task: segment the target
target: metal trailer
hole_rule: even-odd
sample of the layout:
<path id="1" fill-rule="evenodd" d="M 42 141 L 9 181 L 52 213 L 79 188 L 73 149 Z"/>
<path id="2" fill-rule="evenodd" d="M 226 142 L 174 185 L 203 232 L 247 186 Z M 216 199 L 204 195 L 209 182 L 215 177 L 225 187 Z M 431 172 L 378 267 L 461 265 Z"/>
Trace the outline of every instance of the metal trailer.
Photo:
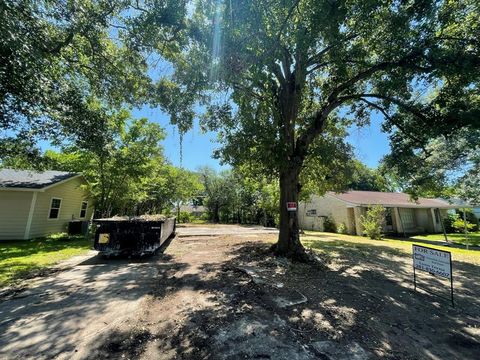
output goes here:
<path id="1" fill-rule="evenodd" d="M 94 249 L 99 251 L 101 255 L 109 256 L 128 255 L 141 256 L 155 253 L 168 238 L 175 235 L 176 219 L 172 218 L 153 219 L 146 217 L 135 217 L 131 218 L 122 218 L 94 219 L 93 222 L 97 225 L 97 229 L 95 233 Z"/>

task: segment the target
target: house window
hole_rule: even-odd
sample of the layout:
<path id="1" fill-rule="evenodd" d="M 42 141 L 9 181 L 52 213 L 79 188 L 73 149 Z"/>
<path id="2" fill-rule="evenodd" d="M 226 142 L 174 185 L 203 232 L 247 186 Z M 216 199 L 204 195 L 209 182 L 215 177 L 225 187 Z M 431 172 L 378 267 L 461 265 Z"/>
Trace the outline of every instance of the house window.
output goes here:
<path id="1" fill-rule="evenodd" d="M 439 209 L 435 209 L 434 211 L 435 217 L 435 221 L 437 224 L 440 223 L 440 213 Z"/>
<path id="2" fill-rule="evenodd" d="M 58 198 L 52 198 L 51 203 L 51 205 L 49 215 L 49 219 L 58 219 L 62 200 Z"/>
<path id="3" fill-rule="evenodd" d="M 306 211 L 306 216 L 316 216 L 317 214 L 316 209 L 311 209 Z"/>
<path id="4" fill-rule="evenodd" d="M 87 209 L 88 205 L 88 202 L 84 201 L 82 201 L 81 205 L 80 216 L 78 217 L 83 218 L 87 217 L 86 216 Z"/>

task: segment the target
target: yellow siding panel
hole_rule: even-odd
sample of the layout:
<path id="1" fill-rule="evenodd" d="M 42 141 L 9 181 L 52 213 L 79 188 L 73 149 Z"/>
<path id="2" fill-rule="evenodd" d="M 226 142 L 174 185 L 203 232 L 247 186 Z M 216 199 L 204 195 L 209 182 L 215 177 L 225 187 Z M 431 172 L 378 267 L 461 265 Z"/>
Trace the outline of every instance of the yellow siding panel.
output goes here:
<path id="1" fill-rule="evenodd" d="M 0 190 L 0 240 L 12 240 L 23 239 L 28 218 L 33 192 L 21 191 L 14 191 Z"/>
<path id="2" fill-rule="evenodd" d="M 91 216 L 93 208 L 92 201 L 87 198 L 87 193 L 82 187 L 86 182 L 81 178 L 76 178 L 59 185 L 58 185 L 38 194 L 37 200 L 30 231 L 30 237 L 40 237 L 49 234 L 67 231 L 68 222 L 73 219 L 79 219 L 81 206 L 81 201 L 88 201 L 87 215 L 84 220 L 89 220 Z M 58 219 L 48 219 L 50 208 L 52 198 L 58 198 L 62 199 L 59 215 Z"/>

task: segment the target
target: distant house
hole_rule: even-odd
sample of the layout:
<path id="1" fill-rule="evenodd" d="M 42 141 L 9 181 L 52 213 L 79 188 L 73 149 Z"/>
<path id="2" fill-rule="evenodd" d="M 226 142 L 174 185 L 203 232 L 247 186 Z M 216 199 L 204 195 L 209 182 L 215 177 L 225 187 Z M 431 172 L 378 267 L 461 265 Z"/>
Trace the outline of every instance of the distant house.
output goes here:
<path id="1" fill-rule="evenodd" d="M 417 233 L 439 233 L 443 231 L 442 224 L 442 219 L 446 217 L 448 209 L 453 209 L 459 207 L 443 200 L 426 198 L 419 198 L 416 202 L 411 200 L 409 195 L 404 193 L 394 193 L 367 191 L 350 191 L 343 193 L 328 192 L 322 197 L 314 195 L 307 202 L 300 202 L 298 211 L 300 227 L 305 230 L 316 230 L 323 231 L 325 218 L 332 217 L 337 226 L 341 223 L 345 225 L 347 233 L 357 235 L 362 235 L 361 216 L 365 215 L 367 208 L 371 205 L 383 205 L 386 209 L 386 214 L 383 226 L 385 233 L 410 234 Z"/>
<path id="2" fill-rule="evenodd" d="M 180 205 L 180 212 L 186 212 L 196 217 L 199 217 L 206 213 L 206 208 L 202 205 L 197 205 L 187 204 L 183 204 L 185 205 Z"/>
<path id="3" fill-rule="evenodd" d="M 474 206 L 469 205 L 466 201 L 456 198 L 452 198 L 454 199 L 445 200 L 452 204 L 456 206 L 455 208 L 459 209 L 470 208 L 470 209 L 474 216 L 477 220 L 480 220 L 480 207 L 474 205 Z M 451 213 L 455 213 L 454 209 L 453 211 L 452 209 Z"/>
<path id="4" fill-rule="evenodd" d="M 87 183 L 81 174 L 55 171 L 46 171 L 42 172 L 6 169 L 0 169 L 0 240 L 27 239 L 44 236 L 48 234 L 67 231 L 68 221 L 75 219 L 90 219 L 93 211 L 93 205 L 82 186 Z"/>

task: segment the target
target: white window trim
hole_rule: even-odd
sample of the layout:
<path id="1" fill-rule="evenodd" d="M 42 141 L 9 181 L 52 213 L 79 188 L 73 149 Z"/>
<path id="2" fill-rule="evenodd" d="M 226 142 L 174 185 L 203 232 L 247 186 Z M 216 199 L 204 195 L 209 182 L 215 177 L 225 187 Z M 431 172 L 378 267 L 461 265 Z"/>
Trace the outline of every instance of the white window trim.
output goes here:
<path id="1" fill-rule="evenodd" d="M 79 219 L 85 219 L 88 211 L 88 201 L 83 201 L 82 199 L 81 204 L 79 215 Z M 83 203 L 86 203 L 87 204 L 85 210 L 85 216 L 83 217 L 81 216 L 82 208 Z"/>
<path id="2" fill-rule="evenodd" d="M 55 221 L 60 219 L 62 205 L 63 203 L 63 198 L 55 197 L 51 197 L 50 200 L 50 204 L 47 216 L 47 220 L 51 221 Z M 52 200 L 55 200 L 53 199 L 60 200 L 60 206 L 58 209 L 58 216 L 55 218 L 50 218 L 50 214 L 52 207 Z"/>

